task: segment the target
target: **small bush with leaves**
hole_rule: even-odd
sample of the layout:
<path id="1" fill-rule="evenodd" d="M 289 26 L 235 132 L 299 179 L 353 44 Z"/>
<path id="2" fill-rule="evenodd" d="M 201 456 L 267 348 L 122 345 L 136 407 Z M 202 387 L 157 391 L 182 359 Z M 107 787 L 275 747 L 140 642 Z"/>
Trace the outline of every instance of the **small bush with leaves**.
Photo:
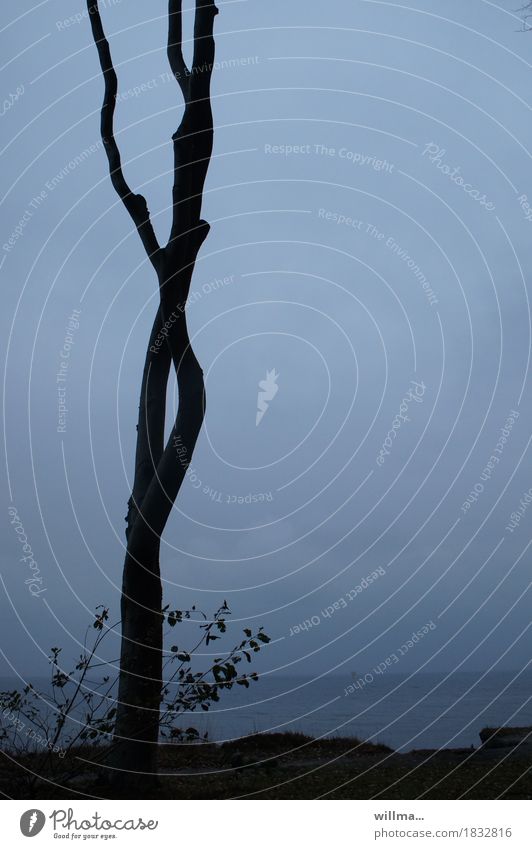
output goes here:
<path id="1" fill-rule="evenodd" d="M 41 774 L 56 774 L 61 768 L 61 762 L 74 748 L 89 740 L 94 743 L 110 737 L 113 729 L 113 718 L 116 711 L 113 691 L 117 680 L 103 673 L 95 682 L 87 676 L 94 670 L 108 665 L 98 659 L 102 641 L 117 627 L 107 625 L 109 610 L 99 605 L 92 623 L 86 630 L 82 653 L 72 669 L 63 666 L 60 647 L 51 648 L 48 660 L 51 668 L 50 687 L 45 691 L 38 690 L 30 682 L 20 691 L 15 690 L 0 692 L 0 739 L 3 750 L 19 762 L 28 761 L 30 768 L 25 774 L 25 782 L 32 788 Z"/>
<path id="2" fill-rule="evenodd" d="M 109 625 L 109 608 L 98 606 L 94 619 L 87 629 L 82 652 L 73 669 L 63 666 L 61 648 L 53 647 L 50 653 L 51 678 L 49 691 L 39 691 L 29 682 L 22 690 L 0 691 L 0 743 L 4 751 L 17 760 L 31 758 L 31 768 L 27 781 L 33 785 L 40 775 L 60 772 L 63 759 L 82 745 L 103 746 L 112 740 L 116 710 L 117 661 L 101 659 L 102 642 L 118 628 L 119 622 Z M 168 627 L 167 637 L 174 637 L 176 626 L 187 620 L 193 624 L 199 622 L 200 637 L 191 649 L 172 643 L 164 655 L 160 721 L 161 737 L 172 742 L 186 743 L 199 742 L 207 737 L 183 720 L 184 716 L 199 709 L 205 711 L 220 699 L 220 692 L 238 685 L 245 687 L 258 680 L 257 672 L 242 672 L 244 663 L 250 664 L 254 654 L 271 641 L 260 626 L 255 633 L 249 628 L 243 628 L 244 638 L 215 658 L 206 670 L 198 670 L 195 655 L 201 647 L 223 639 L 228 629 L 229 608 L 225 600 L 211 618 L 194 606 L 190 610 L 164 609 L 161 614 Z"/>
<path id="3" fill-rule="evenodd" d="M 201 738 L 198 731 L 190 727 L 183 730 L 176 725 L 182 715 L 199 709 L 206 711 L 220 699 L 220 691 L 230 689 L 235 685 L 249 687 L 251 682 L 259 680 L 256 672 L 243 672 L 239 665 L 244 661 L 251 664 L 253 654 L 270 641 L 262 626 L 255 633 L 249 628 L 243 629 L 244 638 L 230 649 L 214 659 L 206 671 L 193 671 L 193 657 L 202 645 L 208 646 L 216 640 L 221 640 L 227 629 L 227 617 L 232 614 L 225 600 L 210 620 L 193 606 L 189 611 L 171 610 L 167 606 L 163 612 L 167 623 L 172 628 L 193 616 L 200 616 L 204 620 L 199 626 L 202 633 L 199 640 L 191 651 L 180 649 L 178 645 L 172 645 L 164 664 L 163 676 L 167 669 L 174 669 L 162 688 L 161 736 L 180 742 L 192 742 Z"/>

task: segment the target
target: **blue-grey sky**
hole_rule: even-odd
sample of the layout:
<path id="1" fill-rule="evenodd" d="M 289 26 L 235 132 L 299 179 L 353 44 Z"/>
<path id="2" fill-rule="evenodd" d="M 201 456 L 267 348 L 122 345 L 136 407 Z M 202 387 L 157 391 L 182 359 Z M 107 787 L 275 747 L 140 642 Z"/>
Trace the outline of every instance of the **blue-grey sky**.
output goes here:
<path id="1" fill-rule="evenodd" d="M 219 3 L 213 88 L 215 143 L 202 210 L 212 229 L 197 262 L 189 310 L 190 331 L 207 380 L 208 412 L 192 464 L 165 533 L 161 559 L 167 604 L 215 609 L 225 597 L 241 624 L 263 625 L 274 640 L 258 661 L 261 670 L 277 674 L 347 673 L 380 664 L 428 622 L 435 624 L 394 671 L 520 669 L 529 662 L 531 505 L 530 272 L 532 265 L 532 34 L 522 32 L 515 2 L 479 0 L 335 0 L 329 3 L 232 1 Z M 157 300 L 156 280 L 131 222 L 112 190 L 98 134 L 103 85 L 83 1 L 21 0 L 2 15 L 2 235 L 4 406 L 2 593 L 2 673 L 39 674 L 51 644 L 72 653 L 94 606 L 106 602 L 117 614 L 141 368 Z M 181 117 L 181 92 L 167 74 L 165 1 L 106 0 L 101 9 L 119 78 L 116 130 L 128 181 L 146 195 L 159 238 L 166 239 L 170 222 L 172 135 Z M 257 427 L 258 385 L 273 369 L 277 391 Z M 360 592 L 353 589 L 378 568 L 378 577 Z M 21 560 L 24 541 L 37 565 Z M 172 384 L 169 414 L 177 404 Z"/>

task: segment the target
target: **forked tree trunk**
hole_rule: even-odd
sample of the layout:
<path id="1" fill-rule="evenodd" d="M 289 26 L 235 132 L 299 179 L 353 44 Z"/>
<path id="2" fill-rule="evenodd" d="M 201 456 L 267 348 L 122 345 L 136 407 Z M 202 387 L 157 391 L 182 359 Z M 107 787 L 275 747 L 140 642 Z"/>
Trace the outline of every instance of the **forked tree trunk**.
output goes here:
<path id="1" fill-rule="evenodd" d="M 121 791 L 144 784 L 148 775 L 155 775 L 162 682 L 162 590 L 159 558 L 161 537 L 192 456 L 205 412 L 203 373 L 191 347 L 186 324 L 186 302 L 197 255 L 210 227 L 201 218 L 202 193 L 212 151 L 213 129 L 210 95 L 210 81 L 214 58 L 213 23 L 217 10 L 212 0 L 196 0 L 193 65 L 189 71 L 182 56 L 181 0 L 169 0 L 168 60 L 184 99 L 183 119 L 172 139 L 174 148 L 173 214 L 170 238 L 165 248 L 158 245 L 145 199 L 131 191 L 123 175 L 119 151 L 112 131 L 117 87 L 117 80 L 96 0 L 87 0 L 91 24 L 105 82 L 105 93 L 101 119 L 103 143 L 107 154 L 112 182 L 134 222 L 158 279 L 160 300 L 147 349 L 140 397 L 134 482 L 127 515 L 126 546 L 121 602 L 122 634 L 118 702 L 110 766 Z M 178 414 L 168 441 L 164 445 L 164 432 L 167 386 L 171 364 L 176 372 L 179 399 Z"/>

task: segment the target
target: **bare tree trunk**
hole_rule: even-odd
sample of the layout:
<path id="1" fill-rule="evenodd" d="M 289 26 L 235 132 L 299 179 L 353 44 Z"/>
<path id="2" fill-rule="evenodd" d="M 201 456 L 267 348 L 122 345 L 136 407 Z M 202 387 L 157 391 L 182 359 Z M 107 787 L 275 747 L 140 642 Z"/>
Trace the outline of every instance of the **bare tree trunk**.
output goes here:
<path id="1" fill-rule="evenodd" d="M 107 153 L 112 183 L 132 218 L 158 278 L 160 301 L 148 344 L 140 397 L 134 484 L 129 502 L 126 535 L 127 543 L 121 599 L 122 635 L 118 703 L 111 763 L 121 789 L 141 785 L 147 774 L 155 774 L 162 682 L 162 590 L 159 559 L 161 537 L 189 464 L 204 417 L 205 403 L 203 373 L 190 344 L 186 320 L 186 303 L 197 256 L 210 227 L 201 217 L 202 194 L 213 146 L 213 125 L 210 98 L 210 85 L 214 56 L 213 23 L 217 10 L 212 0 L 196 0 L 193 66 L 189 71 L 182 56 L 181 0 L 169 0 L 168 60 L 184 99 L 183 118 L 173 138 L 174 154 L 173 216 L 170 238 L 166 247 L 159 247 L 144 197 L 132 193 L 123 176 L 119 151 L 114 138 L 113 125 L 117 80 L 96 0 L 87 0 L 93 34 L 106 84 L 101 120 L 103 142 Z M 171 363 L 177 376 L 179 403 L 177 416 L 169 440 L 163 445 L 167 387 Z"/>

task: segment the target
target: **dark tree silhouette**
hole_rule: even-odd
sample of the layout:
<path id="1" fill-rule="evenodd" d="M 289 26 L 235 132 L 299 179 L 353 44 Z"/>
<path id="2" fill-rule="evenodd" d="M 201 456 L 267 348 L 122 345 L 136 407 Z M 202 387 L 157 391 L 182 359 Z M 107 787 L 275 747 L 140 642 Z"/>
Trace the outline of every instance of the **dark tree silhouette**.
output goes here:
<path id="1" fill-rule="evenodd" d="M 174 154 L 173 211 L 170 237 L 166 247 L 159 246 L 144 196 L 132 192 L 124 176 L 113 128 L 117 81 L 108 41 L 104 33 L 97 0 L 86 0 L 106 89 L 101 112 L 101 133 L 108 160 L 111 181 L 133 221 L 158 279 L 160 298 L 147 349 L 140 396 L 134 480 L 126 523 L 126 547 L 121 602 L 122 631 L 118 701 L 111 766 L 119 773 L 121 786 L 135 783 L 137 774 L 155 773 L 162 680 L 162 589 L 159 558 L 161 537 L 190 462 L 206 409 L 203 373 L 191 347 L 187 329 L 186 303 L 197 255 L 210 227 L 201 217 L 202 194 L 213 146 L 213 124 L 210 97 L 210 86 L 214 57 L 213 22 L 218 10 L 211 0 L 196 0 L 192 69 L 186 67 L 182 51 L 182 0 L 169 0 L 167 57 L 185 102 L 182 120 L 172 138 Z M 178 383 L 178 413 L 168 441 L 164 444 L 166 397 L 170 368 L 173 363 Z"/>

